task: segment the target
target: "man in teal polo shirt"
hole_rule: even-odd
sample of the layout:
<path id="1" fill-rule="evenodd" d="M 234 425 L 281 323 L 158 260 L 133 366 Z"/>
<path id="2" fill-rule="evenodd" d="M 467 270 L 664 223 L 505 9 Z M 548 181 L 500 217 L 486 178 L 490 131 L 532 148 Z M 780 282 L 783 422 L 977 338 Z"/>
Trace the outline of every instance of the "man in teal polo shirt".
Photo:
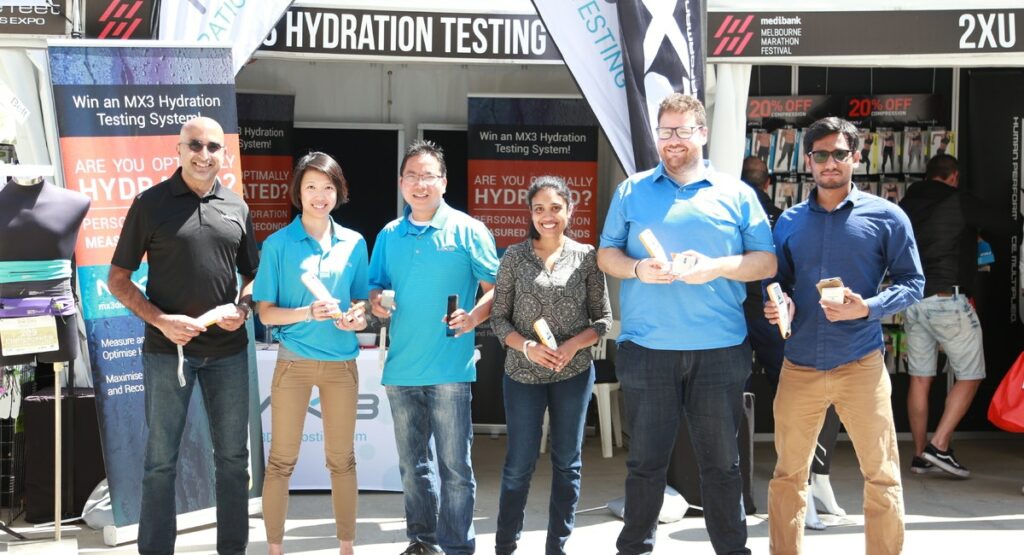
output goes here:
<path id="1" fill-rule="evenodd" d="M 614 193 L 600 240 L 598 264 L 607 274 L 621 279 L 621 330 L 615 371 L 624 392 L 631 443 L 627 464 L 625 524 L 616 544 L 620 554 L 631 555 L 652 552 L 669 462 L 681 415 L 685 411 L 701 477 L 701 491 L 707 530 L 716 553 L 749 554 L 736 438 L 743 411 L 742 394 L 751 370 L 751 354 L 742 305 L 747 282 L 775 275 L 776 261 L 769 223 L 753 189 L 734 177 L 716 172 L 701 157 L 707 138 L 705 109 L 696 98 L 674 93 L 663 100 L 658 114 L 657 143 L 661 163 L 656 168 L 628 177 Z M 693 263 L 673 273 L 670 264 L 650 256 L 638 236 L 650 229 L 667 252 L 688 255 Z"/>
<path id="2" fill-rule="evenodd" d="M 389 223 L 377 236 L 369 268 L 370 298 L 374 315 L 390 319 L 391 343 L 382 376 L 392 410 L 404 495 L 409 545 L 402 555 L 443 552 L 450 555 L 475 553 L 475 535 L 472 523 L 476 485 L 470 458 L 472 440 L 471 384 L 476 378 L 474 359 L 474 328 L 489 317 L 498 264 L 493 237 L 482 223 L 445 204 L 446 171 L 442 149 L 427 140 L 411 144 L 401 164 L 400 186 L 406 205 L 404 216 Z M 394 306 L 390 312 L 380 304 L 383 289 L 395 290 Z M 459 307 L 447 321 L 447 298 L 458 294 Z M 435 475 L 430 462 L 435 459 L 441 475 Z M 478 287 L 485 293 L 476 301 Z M 454 337 L 447 335 L 447 328 L 454 330 Z"/>

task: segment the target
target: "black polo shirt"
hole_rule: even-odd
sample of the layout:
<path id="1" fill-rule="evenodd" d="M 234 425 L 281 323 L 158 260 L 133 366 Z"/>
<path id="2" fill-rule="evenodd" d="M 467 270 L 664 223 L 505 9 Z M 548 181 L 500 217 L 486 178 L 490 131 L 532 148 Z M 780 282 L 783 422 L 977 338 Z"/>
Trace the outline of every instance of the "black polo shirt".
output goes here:
<path id="1" fill-rule="evenodd" d="M 190 190 L 182 179 L 180 167 L 171 178 L 138 195 L 129 209 L 112 261 L 113 265 L 133 271 L 138 269 L 144 255 L 148 255 L 148 277 L 146 294 L 151 302 L 167 314 L 183 314 L 194 318 L 219 305 L 234 302 L 237 295 L 237 273 L 254 278 L 258 264 L 258 254 L 248 207 L 240 196 L 225 188 L 217 181 L 207 196 L 200 198 Z M 245 326 L 231 333 L 213 325 L 204 333 L 191 340 L 183 349 L 190 356 L 222 356 L 238 353 L 247 343 Z M 155 327 L 146 324 L 144 352 L 176 353 L 176 346 Z"/>

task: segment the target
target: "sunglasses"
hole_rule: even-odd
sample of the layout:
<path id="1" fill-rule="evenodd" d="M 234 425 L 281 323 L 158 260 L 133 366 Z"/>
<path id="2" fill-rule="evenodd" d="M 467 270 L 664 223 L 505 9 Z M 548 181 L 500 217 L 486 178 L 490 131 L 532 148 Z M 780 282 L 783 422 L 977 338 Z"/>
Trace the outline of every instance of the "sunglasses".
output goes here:
<path id="1" fill-rule="evenodd" d="M 224 148 L 220 143 L 212 142 L 204 143 L 195 139 L 188 142 L 183 142 L 179 143 L 187 146 L 189 150 L 195 153 L 200 153 L 205 148 L 210 154 L 214 154 Z"/>
<path id="2" fill-rule="evenodd" d="M 853 150 L 837 149 L 832 151 L 822 150 L 811 151 L 808 154 L 815 163 L 819 164 L 823 164 L 827 162 L 830 156 L 838 163 L 847 162 L 853 153 Z"/>

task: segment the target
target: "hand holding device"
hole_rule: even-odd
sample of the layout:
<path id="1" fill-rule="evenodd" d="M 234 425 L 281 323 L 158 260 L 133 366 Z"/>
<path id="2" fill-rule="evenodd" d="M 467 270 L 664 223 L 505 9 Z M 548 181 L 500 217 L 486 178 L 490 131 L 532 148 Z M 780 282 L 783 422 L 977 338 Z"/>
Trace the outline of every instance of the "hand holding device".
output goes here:
<path id="1" fill-rule="evenodd" d="M 312 272 L 304 272 L 300 279 L 310 292 L 317 300 L 327 302 L 335 300 L 321 280 Z M 333 319 L 337 319 L 343 316 L 341 312 L 335 305 L 334 309 L 329 312 L 329 316 Z"/>
<path id="2" fill-rule="evenodd" d="M 766 289 L 769 297 L 775 304 L 777 308 L 777 324 L 783 339 L 787 339 L 791 334 L 790 307 L 779 283 L 775 282 L 768 285 Z"/>
<path id="3" fill-rule="evenodd" d="M 447 301 L 447 310 L 446 321 L 449 325 L 446 329 L 446 336 L 453 337 L 456 335 L 457 330 L 450 327 L 454 314 L 459 308 L 459 299 L 458 295 L 449 295 Z"/>

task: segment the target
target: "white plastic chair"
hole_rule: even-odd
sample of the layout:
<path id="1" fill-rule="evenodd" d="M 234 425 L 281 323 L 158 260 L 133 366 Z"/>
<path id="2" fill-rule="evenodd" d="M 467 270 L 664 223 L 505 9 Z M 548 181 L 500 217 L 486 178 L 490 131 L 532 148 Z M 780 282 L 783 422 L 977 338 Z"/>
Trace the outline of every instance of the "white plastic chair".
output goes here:
<path id="1" fill-rule="evenodd" d="M 613 457 L 612 438 L 614 433 L 615 447 L 623 447 L 621 417 L 618 396 L 620 384 L 615 381 L 604 383 L 595 383 L 593 391 L 597 401 L 599 425 L 602 447 L 602 457 L 609 458 Z M 594 361 L 607 359 L 607 347 L 608 343 L 616 340 L 620 330 L 620 324 L 619 320 L 614 320 L 607 333 L 592 349 L 592 353 Z M 547 443 L 549 431 L 549 413 L 545 411 L 542 429 L 540 452 L 545 453 L 547 449 Z"/>

